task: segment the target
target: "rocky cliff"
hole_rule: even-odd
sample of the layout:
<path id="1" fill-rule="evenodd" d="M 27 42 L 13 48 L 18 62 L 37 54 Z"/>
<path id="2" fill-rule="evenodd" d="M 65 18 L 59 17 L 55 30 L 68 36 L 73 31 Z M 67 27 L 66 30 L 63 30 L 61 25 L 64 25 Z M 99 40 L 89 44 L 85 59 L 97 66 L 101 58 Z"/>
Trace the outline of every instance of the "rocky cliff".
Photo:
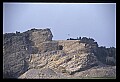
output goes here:
<path id="1" fill-rule="evenodd" d="M 52 34 L 49 28 L 45 29 L 32 29 L 22 33 L 18 32 L 14 33 L 7 33 L 3 35 L 3 77 L 6 78 L 27 78 L 27 79 L 31 78 L 35 79 L 36 78 L 40 79 L 41 78 L 72 78 L 70 77 L 75 78 L 94 77 L 116 77 L 116 52 L 115 54 L 116 49 L 114 47 L 108 48 L 102 47 L 98 47 L 98 46 L 97 42 L 94 42 L 94 39 L 85 37 L 77 39 L 59 40 L 52 40 L 53 35 Z"/>
<path id="2" fill-rule="evenodd" d="M 40 44 L 46 41 L 52 41 L 52 38 L 53 36 L 50 30 L 51 29 L 32 29 L 22 33 L 18 32 L 14 33 L 7 33 L 3 35 L 3 73 L 4 77 L 8 77 L 12 78 L 11 77 L 15 78 L 19 76 L 19 75 L 23 73 L 27 70 L 28 70 L 29 59 L 31 54 L 33 54 L 38 53 L 42 51 L 38 50 L 37 45 L 38 44 Z M 49 47 L 55 47 L 53 46 L 55 45 L 51 46 Z M 43 45 L 44 48 L 44 46 L 48 47 L 45 45 Z M 45 51 L 45 49 L 42 50 Z"/>

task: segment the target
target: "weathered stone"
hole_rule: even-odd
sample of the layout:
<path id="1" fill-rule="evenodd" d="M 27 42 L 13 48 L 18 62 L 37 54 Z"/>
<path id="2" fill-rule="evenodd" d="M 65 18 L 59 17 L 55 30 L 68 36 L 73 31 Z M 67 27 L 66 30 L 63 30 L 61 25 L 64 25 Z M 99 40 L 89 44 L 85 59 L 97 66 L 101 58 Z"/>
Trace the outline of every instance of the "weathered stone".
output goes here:
<path id="1" fill-rule="evenodd" d="M 84 37 L 79 39 L 61 40 L 52 40 L 53 35 L 52 34 L 50 30 L 51 29 L 32 29 L 22 33 L 18 32 L 14 33 L 8 33 L 3 35 L 3 77 L 6 78 L 18 78 L 16 77 L 23 78 L 31 79 L 46 78 L 69 78 L 86 77 L 94 76 L 97 77 L 107 77 L 116 76 L 115 71 L 116 73 L 116 67 L 113 67 L 110 65 L 116 65 L 116 59 L 115 48 L 108 48 L 98 47 L 98 46 L 97 42 L 94 42 L 94 39 Z M 105 67 L 107 63 L 108 64 L 112 67 L 106 67 Z M 100 67 L 95 69 L 95 67 L 98 67 L 99 65 Z"/>
<path id="2" fill-rule="evenodd" d="M 24 47 L 25 47 L 24 44 L 23 37 L 21 36 L 16 37 L 18 36 L 12 36 L 14 37 L 8 38 L 10 40 L 6 43 L 8 43 L 11 45 L 4 44 L 5 48 L 4 46 L 3 61 L 3 70 L 4 78 L 10 78 L 14 77 L 14 78 L 19 76 L 19 75 L 23 73 L 27 70 L 27 65 L 28 67 L 27 62 L 26 58 L 25 58 L 28 54 Z"/>
<path id="3" fill-rule="evenodd" d="M 83 53 L 85 54 L 81 54 L 77 55 L 77 54 L 72 57 L 72 59 L 65 64 L 63 64 L 63 68 L 64 66 L 66 70 L 69 74 L 73 74 L 74 72 L 81 71 L 85 70 L 92 67 L 93 66 L 98 64 L 98 61 L 94 55 L 95 54 L 87 53 Z M 61 64 L 60 66 L 62 66 Z"/>
<path id="4" fill-rule="evenodd" d="M 73 75 L 68 75 L 64 74 L 65 73 L 64 70 L 63 70 L 63 74 L 59 73 L 55 71 L 54 70 L 49 68 L 37 69 L 31 69 L 26 72 L 19 77 L 19 79 L 82 79 L 95 78 L 93 79 L 98 78 L 102 78 L 100 79 L 104 78 L 102 79 L 107 78 L 116 78 L 116 66 L 108 66 L 102 67 L 97 66 L 83 71 L 81 72 L 77 72 Z M 65 69 L 63 68 L 62 68 L 60 69 Z"/>
<path id="5" fill-rule="evenodd" d="M 77 77 L 91 78 L 116 78 L 116 66 L 107 66 L 103 67 L 99 66 L 101 67 L 94 67 L 84 71 L 80 72 L 75 72 L 77 73 L 73 75 Z"/>
<path id="6" fill-rule="evenodd" d="M 58 50 L 58 42 L 56 41 L 47 41 L 43 42 L 37 45 L 38 48 L 41 53 L 48 52 L 49 51 Z"/>
<path id="7" fill-rule="evenodd" d="M 8 33 L 3 35 L 3 72 L 4 78 L 13 78 L 11 77 L 15 78 L 19 76 L 19 75 L 23 73 L 27 70 L 29 66 L 28 67 L 29 62 L 28 60 L 30 56 L 30 54 L 34 54 L 39 52 L 37 47 L 35 46 L 38 44 L 45 41 L 51 41 L 53 36 L 50 30 L 51 29 L 32 29 L 23 33 L 17 32 L 16 34 L 14 33 Z"/>
<path id="8" fill-rule="evenodd" d="M 49 79 L 58 78 L 60 76 L 58 74 L 51 69 L 49 68 L 45 68 L 40 70 L 38 69 L 31 69 L 29 70 L 24 74 L 19 77 L 21 79 L 27 78 L 28 79 Z"/>

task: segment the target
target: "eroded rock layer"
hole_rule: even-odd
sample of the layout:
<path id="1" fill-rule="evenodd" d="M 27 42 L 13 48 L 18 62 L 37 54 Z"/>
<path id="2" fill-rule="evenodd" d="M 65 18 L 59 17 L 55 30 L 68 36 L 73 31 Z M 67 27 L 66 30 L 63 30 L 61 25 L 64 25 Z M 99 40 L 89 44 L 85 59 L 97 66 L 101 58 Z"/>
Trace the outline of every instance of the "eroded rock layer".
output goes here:
<path id="1" fill-rule="evenodd" d="M 36 79 L 46 79 L 51 78 L 49 79 L 60 78 L 77 78 L 96 77 L 116 77 L 116 54 L 116 50 L 114 47 L 108 48 L 102 47 L 98 47 L 98 46 L 97 42 L 94 42 L 94 39 L 84 37 L 81 39 L 82 38 L 77 39 L 59 40 L 52 40 L 53 35 L 52 34 L 49 28 L 45 29 L 32 29 L 22 33 L 18 32 L 14 33 L 7 33 L 3 35 L 3 77 L 6 78 L 17 78 Z"/>

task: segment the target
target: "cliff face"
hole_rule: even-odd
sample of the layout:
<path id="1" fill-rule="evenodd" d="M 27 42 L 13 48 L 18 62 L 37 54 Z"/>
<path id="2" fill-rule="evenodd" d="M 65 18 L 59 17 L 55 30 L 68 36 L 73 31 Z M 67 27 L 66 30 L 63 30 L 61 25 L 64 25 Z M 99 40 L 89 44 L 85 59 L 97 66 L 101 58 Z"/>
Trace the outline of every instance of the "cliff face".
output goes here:
<path id="1" fill-rule="evenodd" d="M 37 47 L 36 45 L 41 43 L 45 41 L 51 41 L 53 36 L 50 30 L 51 29 L 32 29 L 23 33 L 15 32 L 17 33 L 7 33 L 3 35 L 3 73 L 4 77 L 14 77 L 14 78 L 18 77 L 18 76 L 26 71 L 28 67 L 28 62 L 29 64 L 28 60 L 30 56 L 30 54 L 31 54 L 35 53 L 34 54 L 39 52 Z"/>
<path id="2" fill-rule="evenodd" d="M 25 50 L 26 46 L 24 42 L 24 37 L 22 35 L 18 35 L 14 34 L 14 35 L 9 37 L 8 38 L 9 34 L 5 34 L 4 37 L 5 37 L 3 45 L 3 71 L 4 77 L 18 77 L 18 75 L 24 72 L 25 70 L 26 72 L 27 63 L 26 56 L 28 56 L 28 53 L 26 49 Z"/>
<path id="3" fill-rule="evenodd" d="M 94 42 L 94 39 L 84 37 L 76 40 L 71 39 L 65 40 L 54 40 L 53 42 L 52 38 L 53 36 L 50 30 L 51 29 L 32 29 L 22 33 L 17 32 L 15 33 L 8 33 L 3 35 L 3 74 L 4 78 L 30 78 L 55 78 L 59 78 L 67 77 L 65 78 L 74 77 L 72 76 L 76 77 L 81 76 L 79 77 L 83 77 L 87 76 L 83 74 L 83 76 L 79 75 L 82 74 L 82 71 L 85 71 L 86 75 L 88 73 L 86 70 L 88 70 L 92 68 L 93 67 L 103 67 L 108 65 L 113 66 L 115 66 L 116 61 L 115 48 L 108 48 L 98 47 L 98 46 L 97 42 Z M 110 76 L 115 76 L 115 69 L 109 67 L 105 67 L 105 73 L 107 68 L 111 70 L 114 70 L 114 73 Z M 44 76 L 44 73 L 47 75 L 47 72 L 43 72 L 41 71 L 44 70 L 52 72 L 50 75 L 46 76 Z M 30 73 L 34 74 L 35 71 L 36 76 L 32 75 L 29 77 Z M 106 74 L 102 74 L 103 76 L 108 74 L 108 71 Z M 98 76 L 96 77 L 99 77 L 99 73 Z M 31 72 L 33 71 L 34 69 L 34 72 Z"/>

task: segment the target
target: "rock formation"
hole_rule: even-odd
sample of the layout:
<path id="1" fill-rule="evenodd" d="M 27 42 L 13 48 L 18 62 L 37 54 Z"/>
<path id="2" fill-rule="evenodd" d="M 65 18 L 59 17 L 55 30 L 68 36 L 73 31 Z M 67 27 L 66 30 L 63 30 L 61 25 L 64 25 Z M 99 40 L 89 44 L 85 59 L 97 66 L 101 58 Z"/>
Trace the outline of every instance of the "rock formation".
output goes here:
<path id="1" fill-rule="evenodd" d="M 17 77 L 21 74 L 25 72 L 27 69 L 28 71 L 28 64 L 29 64 L 28 60 L 30 56 L 30 54 L 38 53 L 38 49 L 36 45 L 46 41 L 51 41 L 53 36 L 50 30 L 51 29 L 33 29 L 29 30 L 23 33 L 15 32 L 17 33 L 7 33 L 3 35 L 4 39 L 3 40 L 3 73 L 4 77 L 16 78 Z M 55 47 L 53 46 L 55 45 L 51 46 L 51 47 Z M 45 50 L 47 48 L 46 46 Z"/>
<path id="2" fill-rule="evenodd" d="M 115 55 L 116 50 L 114 47 L 108 48 L 102 47 L 98 47 L 98 46 L 97 42 L 94 42 L 94 39 L 85 37 L 76 39 L 58 40 L 52 40 L 53 35 L 52 34 L 49 28 L 45 29 L 32 29 L 22 33 L 18 32 L 14 33 L 7 33 L 3 35 L 3 77 L 6 78 L 17 78 L 36 79 L 44 79 L 48 78 L 52 79 L 57 78 L 72 78 L 101 77 L 116 77 L 116 53 Z"/>

